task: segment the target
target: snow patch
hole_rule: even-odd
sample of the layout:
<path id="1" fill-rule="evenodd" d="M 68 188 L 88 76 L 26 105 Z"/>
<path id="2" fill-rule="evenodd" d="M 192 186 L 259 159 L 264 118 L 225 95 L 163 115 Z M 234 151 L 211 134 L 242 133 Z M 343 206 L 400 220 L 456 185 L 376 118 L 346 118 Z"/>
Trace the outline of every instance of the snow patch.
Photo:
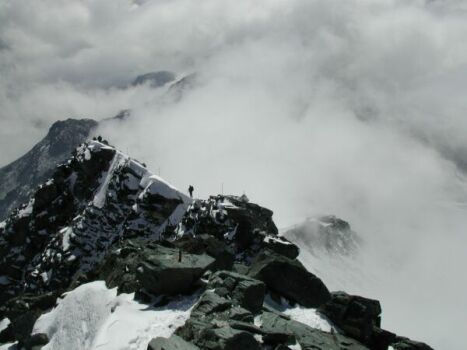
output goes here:
<path id="1" fill-rule="evenodd" d="M 110 166 L 107 172 L 103 176 L 103 181 L 101 178 L 101 184 L 95 195 L 93 202 L 94 206 L 98 208 L 103 208 L 105 204 L 106 200 L 107 193 L 110 182 L 115 171 L 122 163 L 124 161 L 124 157 L 121 153 L 117 152 L 114 157 Z"/>
<path id="2" fill-rule="evenodd" d="M 67 251 L 69 249 L 70 245 L 70 238 L 74 236 L 74 233 L 72 228 L 70 227 L 66 227 L 60 231 L 62 234 L 62 247 L 63 251 Z"/>
<path id="3" fill-rule="evenodd" d="M 141 182 L 141 186 L 145 188 L 143 192 L 141 193 L 140 198 L 142 198 L 147 193 L 154 195 L 156 194 L 169 199 L 176 199 L 183 200 L 183 202 L 190 202 L 190 200 L 187 196 L 183 194 L 177 189 L 171 185 L 161 178 L 155 175 L 153 175 L 148 172 L 143 178 Z"/>
<path id="4" fill-rule="evenodd" d="M 33 211 L 34 199 L 31 199 L 26 207 L 20 210 L 19 209 L 18 216 L 20 218 L 26 217 L 31 215 Z"/>
<path id="5" fill-rule="evenodd" d="M 282 298 L 280 304 L 276 302 L 268 295 L 266 295 L 264 303 L 265 305 L 274 309 L 289 317 L 293 320 L 304 324 L 310 327 L 329 333 L 333 331 L 337 333 L 337 329 L 325 318 L 319 314 L 315 308 L 305 308 L 298 305 L 293 307 L 289 304 L 285 298 Z"/>
<path id="6" fill-rule="evenodd" d="M 11 322 L 10 321 L 8 318 L 5 318 L 0 321 L 0 332 L 1 332 L 7 328 Z"/>
<path id="7" fill-rule="evenodd" d="M 33 333 L 46 333 L 51 341 L 42 350 L 83 350 L 146 350 L 150 340 L 155 337 L 168 337 L 174 332 L 176 328 L 184 324 L 188 318 L 192 307 L 197 300 L 198 295 L 180 297 L 162 308 L 154 308 L 134 301 L 134 294 L 121 294 L 117 296 L 117 289 L 107 289 L 103 280 L 85 284 L 66 294 L 65 298 L 50 312 L 41 316 L 35 324 Z"/>
<path id="8" fill-rule="evenodd" d="M 89 149 L 90 148 L 86 148 L 84 152 L 84 159 L 87 160 L 91 160 L 91 153 Z"/>
<path id="9" fill-rule="evenodd" d="M 293 320 L 297 321 L 319 330 L 330 333 L 331 331 L 335 330 L 328 320 L 327 320 L 316 311 L 318 310 L 310 308 L 309 309 L 298 306 L 297 307 L 285 309 L 282 313 L 288 316 Z"/>

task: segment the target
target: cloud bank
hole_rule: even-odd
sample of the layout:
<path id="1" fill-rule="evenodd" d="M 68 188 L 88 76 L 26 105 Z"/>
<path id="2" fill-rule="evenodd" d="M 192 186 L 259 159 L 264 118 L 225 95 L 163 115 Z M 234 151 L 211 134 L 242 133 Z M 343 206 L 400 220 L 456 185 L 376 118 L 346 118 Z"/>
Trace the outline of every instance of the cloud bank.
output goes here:
<path id="1" fill-rule="evenodd" d="M 114 144 L 138 159 L 182 189 L 193 183 L 199 197 L 220 192 L 245 193 L 253 200 L 274 209 L 278 226 L 292 225 L 307 216 L 332 213 L 348 220 L 366 241 L 365 268 L 380 279 L 355 288 L 355 292 L 382 299 L 383 307 L 383 326 L 430 343 L 436 348 L 462 349 L 458 336 L 467 322 L 465 255 L 467 217 L 466 212 L 467 126 L 465 93 L 467 86 L 467 4 L 462 1 L 383 0 L 379 1 L 296 0 L 224 1 L 157 0 L 132 2 L 128 0 L 44 0 L 40 1 L 6 0 L 0 3 L 0 140 L 3 152 L 0 156 L 2 165 L 18 157 L 42 136 L 52 121 L 69 117 L 109 118 L 126 108 L 132 109 L 132 119 L 104 125 L 100 132 Z M 196 72 L 196 83 L 179 98 L 166 89 L 152 89 L 148 86 L 126 87 L 137 75 L 156 70 L 172 70 L 181 77 Z"/>

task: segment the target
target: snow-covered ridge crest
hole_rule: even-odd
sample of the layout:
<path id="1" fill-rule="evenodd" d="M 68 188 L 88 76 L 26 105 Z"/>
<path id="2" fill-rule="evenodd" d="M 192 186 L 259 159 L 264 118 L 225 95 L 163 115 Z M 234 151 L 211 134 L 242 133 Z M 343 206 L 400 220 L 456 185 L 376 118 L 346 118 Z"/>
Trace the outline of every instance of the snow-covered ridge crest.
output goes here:
<path id="1" fill-rule="evenodd" d="M 182 200 L 185 203 L 191 202 L 188 196 L 187 196 L 165 180 L 149 171 L 144 165 L 115 148 L 92 139 L 89 143 L 81 145 L 77 150 L 77 156 L 79 160 L 91 160 L 93 153 L 101 151 L 102 149 L 113 150 L 115 154 L 108 170 L 102 174 L 99 188 L 96 192 L 93 202 L 96 207 L 101 208 L 104 206 L 108 190 L 109 184 L 116 171 L 122 168 L 127 168 L 133 176 L 125 179 L 125 186 L 129 189 L 140 192 L 139 198 L 143 198 L 146 193 L 154 195 L 159 195 L 166 198 Z"/>

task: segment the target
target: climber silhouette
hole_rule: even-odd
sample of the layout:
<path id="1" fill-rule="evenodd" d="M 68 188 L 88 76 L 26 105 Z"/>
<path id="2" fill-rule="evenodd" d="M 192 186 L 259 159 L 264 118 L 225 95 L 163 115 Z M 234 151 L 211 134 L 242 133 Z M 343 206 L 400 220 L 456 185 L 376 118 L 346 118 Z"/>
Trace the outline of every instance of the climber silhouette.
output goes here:
<path id="1" fill-rule="evenodd" d="M 191 198 L 193 198 L 193 194 L 194 188 L 191 184 L 188 189 L 188 191 L 190 195 Z"/>

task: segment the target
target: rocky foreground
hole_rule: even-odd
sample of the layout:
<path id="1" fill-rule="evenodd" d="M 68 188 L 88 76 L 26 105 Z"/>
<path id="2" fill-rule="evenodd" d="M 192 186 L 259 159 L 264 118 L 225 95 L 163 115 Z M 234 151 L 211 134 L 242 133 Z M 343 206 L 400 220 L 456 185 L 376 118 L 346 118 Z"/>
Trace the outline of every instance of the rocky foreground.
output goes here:
<path id="1" fill-rule="evenodd" d="M 110 349 L 111 337 L 117 337 L 115 330 L 100 346 L 96 345 L 98 336 L 87 326 L 96 314 L 117 315 L 122 308 L 131 306 L 135 322 L 151 315 L 144 334 L 156 336 L 152 339 L 141 337 L 117 348 L 162 350 L 189 349 L 228 350 L 270 349 L 274 350 L 297 349 L 370 349 L 425 350 L 431 347 L 396 335 L 381 328 L 381 307 L 379 301 L 329 290 L 320 278 L 307 271 L 297 258 L 300 250 L 295 244 L 280 236 L 272 219 L 273 212 L 250 202 L 246 197 L 226 196 L 213 196 L 206 200 L 193 200 L 147 170 L 145 166 L 108 145 L 95 141 L 81 145 L 69 160 L 57 168 L 49 180 L 39 186 L 27 203 L 12 212 L 0 226 L 0 342 L 0 349 Z M 91 300 L 102 293 L 111 299 L 114 287 L 125 301 L 92 304 Z M 313 323 L 290 312 L 291 308 L 314 316 L 319 322 Z M 167 316 L 165 332 L 155 321 L 163 311 Z M 192 301 L 188 309 L 180 311 L 179 298 Z M 77 322 L 57 318 L 67 314 Z M 184 314 L 173 321 L 170 317 Z M 94 305 L 90 312 L 86 305 Z M 91 323 L 100 328 L 102 323 Z"/>

